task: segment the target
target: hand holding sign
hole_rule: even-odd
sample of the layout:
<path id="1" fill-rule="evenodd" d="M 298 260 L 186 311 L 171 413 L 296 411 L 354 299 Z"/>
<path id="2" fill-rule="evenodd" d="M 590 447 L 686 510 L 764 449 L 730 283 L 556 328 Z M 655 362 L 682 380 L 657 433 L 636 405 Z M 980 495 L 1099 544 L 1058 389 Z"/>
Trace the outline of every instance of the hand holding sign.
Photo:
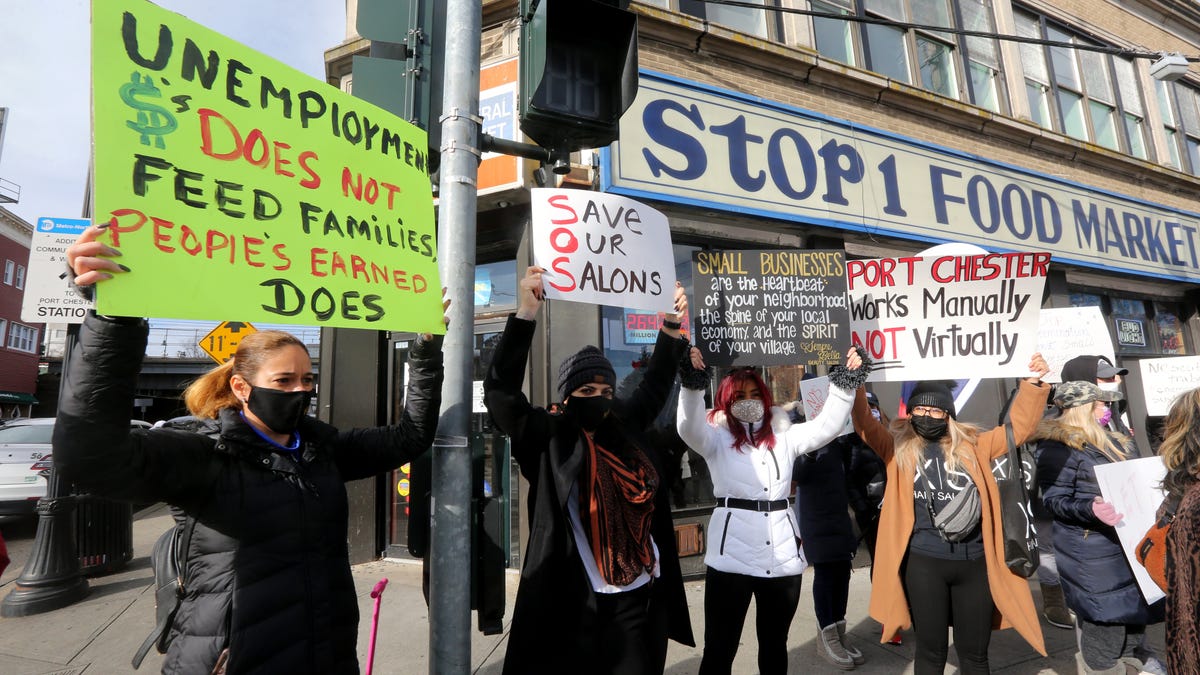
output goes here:
<path id="1" fill-rule="evenodd" d="M 525 277 L 518 283 L 519 306 L 515 316 L 525 320 L 534 320 L 545 298 L 543 279 L 544 268 L 535 265 L 528 267 Z"/>
<path id="2" fill-rule="evenodd" d="M 1039 385 L 1041 382 L 1041 378 L 1045 376 L 1050 370 L 1049 366 L 1040 352 L 1035 352 L 1032 356 L 1029 365 L 1029 371 L 1035 374 L 1026 379 L 1030 384 Z"/>
<path id="3" fill-rule="evenodd" d="M 680 337 L 682 325 L 674 327 L 667 326 L 665 322 L 672 322 L 681 325 L 687 315 L 688 301 L 686 293 L 681 283 L 676 280 L 674 295 L 674 313 L 663 313 L 664 322 L 661 327 L 661 330 L 670 336 L 676 338 Z"/>
<path id="4" fill-rule="evenodd" d="M 93 285 L 100 281 L 113 278 L 114 273 L 130 271 L 128 267 L 118 264 L 109 258 L 122 256 L 120 251 L 96 239 L 108 228 L 107 222 L 89 227 L 82 232 L 74 243 L 68 247 L 66 253 L 68 265 L 76 275 L 74 282 L 77 286 L 84 287 Z"/>

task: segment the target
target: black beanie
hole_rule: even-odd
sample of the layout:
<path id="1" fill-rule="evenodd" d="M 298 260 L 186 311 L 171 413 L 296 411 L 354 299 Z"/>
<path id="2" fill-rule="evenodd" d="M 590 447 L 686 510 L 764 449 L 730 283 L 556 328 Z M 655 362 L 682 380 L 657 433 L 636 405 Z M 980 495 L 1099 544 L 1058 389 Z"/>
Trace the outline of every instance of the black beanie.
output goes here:
<path id="1" fill-rule="evenodd" d="M 906 407 L 910 414 L 913 408 L 919 406 L 928 406 L 946 410 L 952 418 L 956 418 L 956 413 L 952 391 L 954 387 L 952 383 L 941 381 L 922 381 L 917 384 L 907 400 Z"/>
<path id="2" fill-rule="evenodd" d="M 588 383 L 602 383 L 615 386 L 615 372 L 610 362 L 596 346 L 588 345 L 563 361 L 560 367 L 558 381 L 558 388 L 561 396 L 565 399 L 576 389 Z"/>

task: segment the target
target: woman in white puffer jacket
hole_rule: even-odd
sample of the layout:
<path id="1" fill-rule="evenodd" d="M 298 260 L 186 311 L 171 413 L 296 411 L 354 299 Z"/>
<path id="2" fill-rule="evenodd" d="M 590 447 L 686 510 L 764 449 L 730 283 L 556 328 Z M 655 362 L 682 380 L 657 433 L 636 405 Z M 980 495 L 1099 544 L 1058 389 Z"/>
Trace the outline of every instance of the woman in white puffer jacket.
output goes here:
<path id="1" fill-rule="evenodd" d="M 717 501 L 707 532 L 704 651 L 699 673 L 704 675 L 729 673 L 736 653 L 750 599 L 755 598 L 759 647 L 758 664 L 762 675 L 787 673 L 787 633 L 798 604 L 805 561 L 799 545 L 799 530 L 789 507 L 793 463 L 797 456 L 823 447 L 841 433 L 852 406 L 855 389 L 865 381 L 868 369 L 855 349 L 849 350 L 845 367 L 835 365 L 830 372 L 831 386 L 822 413 L 810 422 L 792 425 L 783 409 L 774 407 L 771 393 L 755 370 L 741 368 L 723 378 L 714 397 L 714 409 L 706 412 L 703 398 L 710 380 L 698 349 L 692 347 L 690 359 L 681 364 L 682 387 L 678 404 L 677 427 L 681 439 L 708 462 Z"/>

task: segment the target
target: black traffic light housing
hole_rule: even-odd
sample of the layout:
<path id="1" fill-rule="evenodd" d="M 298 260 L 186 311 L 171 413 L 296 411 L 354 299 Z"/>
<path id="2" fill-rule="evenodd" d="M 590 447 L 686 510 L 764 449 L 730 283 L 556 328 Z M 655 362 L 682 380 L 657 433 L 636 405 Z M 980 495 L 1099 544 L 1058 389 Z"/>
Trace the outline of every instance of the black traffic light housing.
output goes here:
<path id="1" fill-rule="evenodd" d="M 638 93 L 637 16 L 625 9 L 629 0 L 521 0 L 520 61 L 520 127 L 525 134 L 543 147 L 565 152 L 606 146 L 619 138 L 619 120 Z"/>

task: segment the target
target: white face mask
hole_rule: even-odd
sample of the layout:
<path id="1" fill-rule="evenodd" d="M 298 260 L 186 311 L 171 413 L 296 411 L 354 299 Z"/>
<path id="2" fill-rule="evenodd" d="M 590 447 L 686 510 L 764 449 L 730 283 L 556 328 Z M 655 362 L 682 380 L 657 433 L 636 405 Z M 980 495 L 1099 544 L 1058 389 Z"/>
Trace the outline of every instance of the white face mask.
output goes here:
<path id="1" fill-rule="evenodd" d="M 1113 392 L 1119 391 L 1120 385 L 1118 382 L 1099 382 L 1097 384 L 1098 388 L 1104 391 Z"/>
<path id="2" fill-rule="evenodd" d="M 761 400 L 751 399 L 743 399 L 733 403 L 730 407 L 730 413 L 736 419 L 742 422 L 751 424 L 759 422 L 764 417 L 764 408 Z"/>

